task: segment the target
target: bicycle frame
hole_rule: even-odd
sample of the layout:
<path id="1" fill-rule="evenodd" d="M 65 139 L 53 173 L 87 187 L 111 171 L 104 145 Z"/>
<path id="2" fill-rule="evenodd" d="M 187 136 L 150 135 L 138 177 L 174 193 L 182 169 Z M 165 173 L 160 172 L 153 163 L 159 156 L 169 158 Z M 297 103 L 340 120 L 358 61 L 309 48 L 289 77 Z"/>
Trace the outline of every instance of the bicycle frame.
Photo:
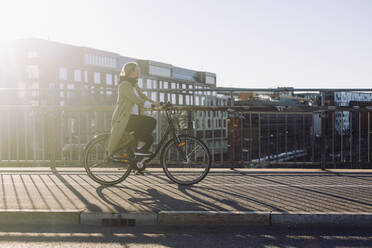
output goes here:
<path id="1" fill-rule="evenodd" d="M 176 131 L 173 124 L 171 117 L 169 115 L 169 110 L 165 110 L 166 115 L 168 123 L 167 129 L 161 139 L 156 148 L 156 150 L 147 160 L 147 162 L 151 161 L 159 152 L 162 148 L 164 143 L 167 141 L 168 141 L 167 138 L 170 132 L 171 133 L 173 134 L 173 139 L 176 139 L 179 144 L 180 141 L 177 135 L 176 136 Z M 179 149 L 182 155 L 183 153 L 184 152 L 177 147 L 177 149 Z"/>

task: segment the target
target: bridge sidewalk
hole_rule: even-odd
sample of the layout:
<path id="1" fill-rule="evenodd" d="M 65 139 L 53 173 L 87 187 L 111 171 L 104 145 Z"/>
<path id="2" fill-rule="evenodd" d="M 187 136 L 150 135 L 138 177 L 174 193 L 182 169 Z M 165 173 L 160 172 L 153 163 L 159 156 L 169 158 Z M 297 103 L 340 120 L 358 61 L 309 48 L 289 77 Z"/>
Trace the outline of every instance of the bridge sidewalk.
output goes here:
<path id="1" fill-rule="evenodd" d="M 170 182 L 160 169 L 149 169 L 145 176 L 130 175 L 122 184 L 109 187 L 101 186 L 90 179 L 82 168 L 58 168 L 54 170 L 47 168 L 0 168 L 1 195 L 0 208 L 0 223 L 72 223 L 95 224 L 105 223 L 119 225 L 164 224 L 198 224 L 202 223 L 259 224 L 271 225 L 276 224 L 323 224 L 372 225 L 372 170 L 330 170 L 324 171 L 313 169 L 309 170 L 297 169 L 212 169 L 210 174 L 200 183 L 189 187 L 179 186 Z"/>

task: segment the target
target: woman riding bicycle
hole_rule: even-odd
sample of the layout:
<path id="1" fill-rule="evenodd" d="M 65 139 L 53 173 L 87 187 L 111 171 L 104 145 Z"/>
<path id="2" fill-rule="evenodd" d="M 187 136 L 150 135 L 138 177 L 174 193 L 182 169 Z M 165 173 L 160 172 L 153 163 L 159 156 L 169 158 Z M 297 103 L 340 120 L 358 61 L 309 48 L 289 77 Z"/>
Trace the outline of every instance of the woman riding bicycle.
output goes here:
<path id="1" fill-rule="evenodd" d="M 138 144 L 136 154 L 139 155 L 146 156 L 151 154 L 149 151 L 154 140 L 152 133 L 156 125 L 156 120 L 152 117 L 144 115 L 144 108 L 150 108 L 151 105 L 159 107 L 160 104 L 147 97 L 137 85 L 140 72 L 138 64 L 134 62 L 129 62 L 123 66 L 120 75 L 120 81 L 118 87 L 117 99 L 115 109 L 112 117 L 111 130 L 111 135 L 108 142 L 107 151 L 106 155 L 111 156 L 119 146 L 123 137 L 130 132 L 134 132 L 134 137 Z"/>

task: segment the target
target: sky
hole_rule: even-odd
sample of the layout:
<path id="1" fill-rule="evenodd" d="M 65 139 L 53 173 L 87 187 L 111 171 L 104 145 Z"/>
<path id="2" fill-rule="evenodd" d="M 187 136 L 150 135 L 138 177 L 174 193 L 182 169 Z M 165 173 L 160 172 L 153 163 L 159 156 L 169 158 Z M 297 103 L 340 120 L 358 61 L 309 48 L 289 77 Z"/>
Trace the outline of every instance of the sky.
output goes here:
<path id="1" fill-rule="evenodd" d="M 125 56 L 158 61 L 190 69 L 217 73 L 217 86 L 228 87 L 260 88 L 273 87 L 318 88 L 372 88 L 372 0 L 205 0 L 77 0 L 0 0 L 0 41 L 34 37 L 115 52 Z"/>

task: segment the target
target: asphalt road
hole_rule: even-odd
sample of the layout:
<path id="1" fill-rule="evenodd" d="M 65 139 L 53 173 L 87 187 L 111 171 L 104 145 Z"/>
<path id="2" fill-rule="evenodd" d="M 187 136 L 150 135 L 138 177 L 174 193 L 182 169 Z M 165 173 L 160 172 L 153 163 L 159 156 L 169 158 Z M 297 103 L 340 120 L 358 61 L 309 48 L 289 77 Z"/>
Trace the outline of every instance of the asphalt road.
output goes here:
<path id="1" fill-rule="evenodd" d="M 214 169 L 201 183 L 188 187 L 179 186 L 169 181 L 161 170 L 149 170 L 145 176 L 130 175 L 126 181 L 116 186 L 107 187 L 101 186 L 90 179 L 82 169 L 58 169 L 54 171 L 49 169 L 25 168 L 0 168 L 0 210 L 19 209 L 68 210 L 80 209 L 95 212 L 158 212 L 164 210 L 176 210 L 180 211 L 191 210 L 202 211 L 206 210 L 227 211 L 265 211 L 346 212 L 372 212 L 372 171 L 357 171 L 347 172 L 343 171 L 293 170 L 220 170 Z"/>
<path id="2" fill-rule="evenodd" d="M 198 226 L 181 227 L 173 226 L 109 228 L 90 226 L 44 226 L 2 226 L 0 229 L 0 247 L 15 247 L 20 248 L 25 247 L 29 248 L 38 247 L 66 247 L 70 248 L 77 247 L 101 248 L 108 247 L 112 248 L 117 247 L 199 247 L 227 248 L 231 247 L 235 248 L 244 247 L 316 247 L 372 247 L 372 235 L 370 231 L 366 229 L 325 229 L 319 228 L 315 229 L 295 228 L 273 228 L 232 226 L 228 227 Z"/>

